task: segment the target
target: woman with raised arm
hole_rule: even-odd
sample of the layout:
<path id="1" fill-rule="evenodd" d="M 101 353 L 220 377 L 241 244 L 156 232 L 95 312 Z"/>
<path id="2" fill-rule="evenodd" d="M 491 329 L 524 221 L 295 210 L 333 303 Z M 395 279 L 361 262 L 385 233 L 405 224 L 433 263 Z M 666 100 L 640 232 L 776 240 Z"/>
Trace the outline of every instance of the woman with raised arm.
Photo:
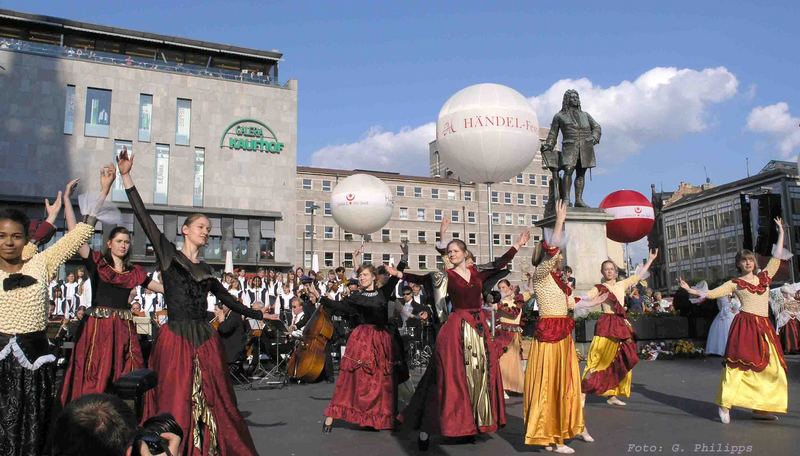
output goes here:
<path id="1" fill-rule="evenodd" d="M 154 248 L 160 269 L 168 315 L 168 324 L 161 327 L 158 339 L 149 360 L 149 367 L 158 373 L 158 385 L 146 395 L 144 409 L 145 417 L 167 412 L 174 416 L 184 432 L 183 455 L 253 455 L 257 454 L 246 424 L 238 410 L 233 389 L 229 379 L 223 346 L 219 336 L 207 320 L 207 294 L 211 293 L 232 311 L 257 320 L 269 318 L 264 312 L 248 309 L 232 296 L 214 276 L 212 268 L 199 259 L 200 249 L 206 245 L 210 230 L 210 220 L 201 213 L 187 216 L 181 228 L 185 240 L 181 250 L 168 240 L 149 215 L 135 186 L 131 174 L 133 158 L 124 153 L 118 159 L 119 171 L 131 205 L 136 217 Z"/>
<path id="2" fill-rule="evenodd" d="M 43 454 L 52 419 L 51 410 L 57 398 L 56 379 L 56 360 L 45 331 L 48 317 L 48 285 L 60 268 L 93 234 L 95 221 L 93 215 L 87 217 L 86 223 L 81 223 L 50 247 L 39 253 L 28 250 L 28 256 L 23 257 L 23 251 L 29 240 L 29 218 L 23 213 L 14 209 L 1 209 L 0 214 L 0 308 L 0 398 L 0 454 L 17 456 L 37 456 Z M 60 211 L 60 192 L 56 204 Z"/>
<path id="3" fill-rule="evenodd" d="M 658 253 L 657 249 L 650 252 L 646 264 L 624 280 L 617 281 L 617 267 L 612 260 L 606 260 L 601 264 L 602 282 L 591 289 L 588 294 L 591 300 L 601 295 L 607 295 L 606 299 L 601 305 L 602 314 L 595 327 L 595 334 L 592 340 L 587 358 L 587 363 L 581 387 L 583 394 L 591 394 L 608 397 L 607 404 L 621 406 L 627 405 L 616 396 L 629 397 L 632 383 L 632 370 L 639 360 L 632 325 L 626 320 L 625 295 L 626 290 L 649 276 L 648 270 Z"/>
<path id="4" fill-rule="evenodd" d="M 786 413 L 788 400 L 787 368 L 778 338 L 769 319 L 769 286 L 781 263 L 793 255 L 783 248 L 784 230 L 781 218 L 775 218 L 779 237 L 772 251 L 772 257 L 765 268 L 756 274 L 757 264 L 755 254 L 749 250 L 742 250 L 735 256 L 736 266 L 742 275 L 727 282 L 720 286 L 705 293 L 692 289 L 682 278 L 679 285 L 691 295 L 714 299 L 733 293 L 741 303 L 740 312 L 735 315 L 731 325 L 724 357 L 724 366 L 717 398 L 718 410 L 721 422 L 727 425 L 730 421 L 730 409 L 734 406 L 752 409 L 754 419 L 778 420 L 774 413 Z"/>
<path id="5" fill-rule="evenodd" d="M 498 351 L 492 338 L 487 314 L 482 311 L 483 300 L 482 295 L 483 282 L 508 265 L 520 248 L 530 240 L 530 233 L 527 229 L 521 233 L 516 243 L 495 264 L 495 269 L 479 270 L 473 265 L 467 266 L 466 258 L 469 253 L 463 240 L 451 240 L 447 246 L 447 255 L 454 267 L 447 270 L 448 280 L 447 290 L 452 302 L 452 312 L 442 327 L 437 338 L 435 354 L 436 372 L 436 406 L 438 410 L 438 428 L 442 435 L 448 437 L 472 437 L 480 433 L 493 432 L 506 423 L 502 378 L 498 366 Z M 415 283 L 423 283 L 426 277 L 397 271 L 390 271 L 394 276 Z M 427 433 L 421 436 L 420 447 L 427 447 Z"/>
<path id="6" fill-rule="evenodd" d="M 397 387 L 401 380 L 398 376 L 403 358 L 401 345 L 395 344 L 394 329 L 389 323 L 388 304 L 398 280 L 392 277 L 378 289 L 376 267 L 365 263 L 358 270 L 359 290 L 340 301 L 334 301 L 326 297 L 320 297 L 321 305 L 335 314 L 355 317 L 356 327 L 349 336 L 332 398 L 325 412 L 325 420 L 323 424 L 323 433 L 331 433 L 334 419 L 340 419 L 355 424 L 380 430 L 393 429 L 396 412 Z"/>
<path id="7" fill-rule="evenodd" d="M 85 295 L 92 297 L 75 337 L 76 342 L 65 375 L 61 395 L 62 406 L 84 394 L 103 393 L 118 379 L 131 371 L 145 366 L 128 299 L 132 289 L 141 286 L 158 293 L 163 293 L 163 286 L 158 282 L 151 281 L 142 267 L 130 263 L 131 234 L 124 226 L 117 226 L 110 232 L 104 252 L 93 251 L 85 242 L 79 249 L 92 290 Z M 67 184 L 64 193 L 66 225 L 69 230 L 73 230 L 77 224 L 70 196 L 78 182 L 77 178 Z M 101 177 L 103 198 L 107 195 L 115 178 L 116 170 L 112 164 L 104 167 Z"/>
<path id="8" fill-rule="evenodd" d="M 572 336 L 575 321 L 567 313 L 576 307 L 576 299 L 569 284 L 564 281 L 560 273 L 562 258 L 561 250 L 564 246 L 564 224 L 567 212 L 567 204 L 563 200 L 556 202 L 555 210 L 556 214 L 555 223 L 552 233 L 536 246 L 532 259 L 533 270 L 531 278 L 539 309 L 539 319 L 529 353 L 525 377 L 523 415 L 526 427 L 525 440 L 526 445 L 541 445 L 557 453 L 569 454 L 575 452 L 565 444 L 566 440 L 578 437 L 588 442 L 594 441 L 586 429 L 583 411 L 579 365 Z"/>

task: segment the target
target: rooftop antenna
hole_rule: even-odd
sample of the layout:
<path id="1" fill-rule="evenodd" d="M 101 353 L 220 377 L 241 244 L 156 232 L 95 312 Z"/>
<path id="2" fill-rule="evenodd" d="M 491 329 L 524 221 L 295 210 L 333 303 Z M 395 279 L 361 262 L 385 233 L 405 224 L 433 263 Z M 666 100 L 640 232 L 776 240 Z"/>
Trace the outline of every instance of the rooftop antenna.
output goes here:
<path id="1" fill-rule="evenodd" d="M 711 182 L 710 181 L 709 176 L 707 170 L 707 168 L 704 164 L 703 168 L 704 168 L 705 177 L 705 181 L 707 184 Z"/>

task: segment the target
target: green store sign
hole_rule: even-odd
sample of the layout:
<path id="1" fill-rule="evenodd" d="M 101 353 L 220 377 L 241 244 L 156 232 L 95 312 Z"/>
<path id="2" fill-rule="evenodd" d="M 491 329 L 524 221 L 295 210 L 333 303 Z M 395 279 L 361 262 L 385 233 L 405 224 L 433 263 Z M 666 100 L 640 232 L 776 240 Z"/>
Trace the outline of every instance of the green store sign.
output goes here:
<path id="1" fill-rule="evenodd" d="M 234 122 L 225 129 L 220 141 L 220 148 L 226 148 L 256 152 L 275 153 L 280 153 L 284 147 L 284 143 L 278 141 L 277 137 L 273 131 L 265 124 L 255 119 L 242 119 Z"/>

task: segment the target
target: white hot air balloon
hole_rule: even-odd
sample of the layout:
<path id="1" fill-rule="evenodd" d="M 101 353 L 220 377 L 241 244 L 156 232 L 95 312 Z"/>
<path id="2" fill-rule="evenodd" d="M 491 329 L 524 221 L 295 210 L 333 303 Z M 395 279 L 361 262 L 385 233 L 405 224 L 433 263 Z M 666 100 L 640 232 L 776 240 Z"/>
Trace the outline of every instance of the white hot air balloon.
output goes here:
<path id="1" fill-rule="evenodd" d="M 503 182 L 519 174 L 533 159 L 540 144 L 538 119 L 529 101 L 521 93 L 500 84 L 485 83 L 469 86 L 454 94 L 442 107 L 437 122 L 437 145 L 442 162 L 463 180 L 481 183 Z"/>
<path id="2" fill-rule="evenodd" d="M 333 190 L 331 196 L 331 207 L 333 218 L 341 228 L 353 233 L 365 235 L 378 231 L 388 222 L 392 215 L 394 204 L 394 199 L 390 189 L 383 181 L 371 175 L 363 174 L 354 174 L 339 182 Z"/>

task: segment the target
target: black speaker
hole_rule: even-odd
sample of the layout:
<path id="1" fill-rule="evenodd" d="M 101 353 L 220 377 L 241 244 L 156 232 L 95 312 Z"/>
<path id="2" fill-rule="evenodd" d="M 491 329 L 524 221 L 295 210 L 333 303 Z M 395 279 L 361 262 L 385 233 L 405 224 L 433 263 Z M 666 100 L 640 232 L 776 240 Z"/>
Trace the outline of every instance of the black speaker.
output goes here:
<path id="1" fill-rule="evenodd" d="M 742 221 L 744 237 L 743 242 L 743 248 L 751 250 L 760 255 L 767 257 L 771 256 L 772 246 L 777 242 L 778 234 L 773 218 L 782 216 L 781 205 L 781 195 L 768 193 L 756 195 L 743 194 L 740 196 L 741 200 Z"/>

